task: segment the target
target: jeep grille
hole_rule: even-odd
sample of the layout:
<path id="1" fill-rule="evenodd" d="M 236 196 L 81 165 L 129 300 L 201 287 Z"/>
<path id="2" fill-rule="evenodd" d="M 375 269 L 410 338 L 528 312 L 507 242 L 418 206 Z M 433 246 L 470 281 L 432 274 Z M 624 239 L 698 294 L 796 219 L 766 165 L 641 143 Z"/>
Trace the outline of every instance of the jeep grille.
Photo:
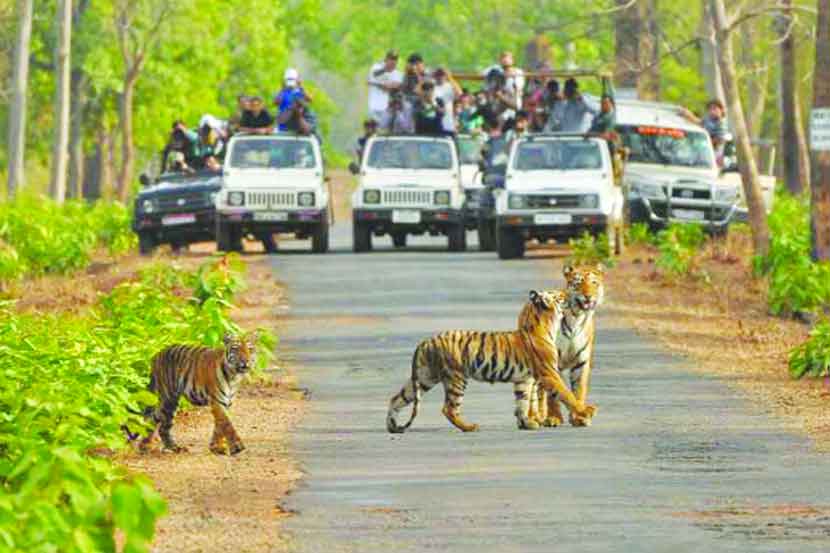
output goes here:
<path id="1" fill-rule="evenodd" d="M 383 190 L 383 204 L 390 205 L 413 206 L 430 206 L 432 203 L 433 195 L 432 191 L 413 190 Z"/>
<path id="2" fill-rule="evenodd" d="M 248 192 L 246 199 L 246 206 L 252 208 L 259 208 L 292 207 L 296 207 L 296 194 L 293 192 Z"/>

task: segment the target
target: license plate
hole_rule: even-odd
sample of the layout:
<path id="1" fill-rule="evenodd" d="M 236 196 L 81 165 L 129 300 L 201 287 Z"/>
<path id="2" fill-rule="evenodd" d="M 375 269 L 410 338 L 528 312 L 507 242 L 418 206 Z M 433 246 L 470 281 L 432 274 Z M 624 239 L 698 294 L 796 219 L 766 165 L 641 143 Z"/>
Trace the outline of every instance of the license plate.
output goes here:
<path id="1" fill-rule="evenodd" d="M 411 224 L 416 224 L 421 222 L 421 212 L 414 210 L 393 210 L 392 215 L 392 223 Z"/>
<path id="2" fill-rule="evenodd" d="M 703 220 L 705 217 L 705 212 L 700 210 L 674 209 L 672 209 L 672 214 L 675 218 L 685 220 Z"/>
<path id="3" fill-rule="evenodd" d="M 170 226 L 188 224 L 196 222 L 196 218 L 195 214 L 178 214 L 174 215 L 170 215 L 162 217 L 162 225 L 166 226 Z"/>
<path id="4" fill-rule="evenodd" d="M 288 213 L 284 212 L 254 212 L 253 217 L 254 221 L 273 222 L 277 222 L 286 221 L 288 218 Z"/>
<path id="5" fill-rule="evenodd" d="M 534 217 L 534 223 L 538 225 L 563 225 L 572 223 L 572 214 L 549 213 L 544 214 L 536 214 Z"/>

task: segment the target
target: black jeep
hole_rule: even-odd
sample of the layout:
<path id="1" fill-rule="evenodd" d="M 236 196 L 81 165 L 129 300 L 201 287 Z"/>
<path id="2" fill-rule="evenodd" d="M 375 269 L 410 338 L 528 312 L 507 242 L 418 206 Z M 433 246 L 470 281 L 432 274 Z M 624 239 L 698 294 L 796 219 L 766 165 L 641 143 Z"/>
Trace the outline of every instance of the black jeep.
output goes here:
<path id="1" fill-rule="evenodd" d="M 221 187 L 222 179 L 220 173 L 208 171 L 192 173 L 164 173 L 153 181 L 143 174 L 141 179 L 144 189 L 136 196 L 132 229 L 138 234 L 140 254 L 150 254 L 158 245 L 169 244 L 175 250 L 196 242 L 215 240 L 215 197 Z"/>

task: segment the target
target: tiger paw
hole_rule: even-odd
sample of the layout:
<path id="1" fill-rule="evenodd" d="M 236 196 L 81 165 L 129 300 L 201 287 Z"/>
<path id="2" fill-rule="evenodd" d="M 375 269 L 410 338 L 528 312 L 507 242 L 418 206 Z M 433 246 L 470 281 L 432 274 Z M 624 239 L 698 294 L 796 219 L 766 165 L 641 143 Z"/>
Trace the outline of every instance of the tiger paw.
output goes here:
<path id="1" fill-rule="evenodd" d="M 542 421 L 542 425 L 546 427 L 553 428 L 557 427 L 563 424 L 564 420 L 560 417 L 554 416 L 550 416 Z"/>
<path id="2" fill-rule="evenodd" d="M 163 451 L 177 454 L 180 453 L 184 453 L 188 452 L 188 447 L 182 446 L 175 444 L 168 444 L 164 446 Z"/>
<path id="3" fill-rule="evenodd" d="M 479 425 L 477 424 L 468 424 L 463 428 L 461 428 L 463 432 L 475 432 L 479 431 Z"/>
<path id="4" fill-rule="evenodd" d="M 570 415 L 569 420 L 570 424 L 575 427 L 587 427 L 591 426 L 591 417 L 585 417 L 577 415 Z"/>
<path id="5" fill-rule="evenodd" d="M 242 441 L 231 444 L 229 451 L 230 455 L 235 455 L 245 450 L 246 449 L 243 443 L 241 442 Z"/>
<path id="6" fill-rule="evenodd" d="M 521 430 L 538 430 L 540 427 L 539 423 L 534 420 L 530 419 L 524 421 L 520 419 L 518 421 L 518 428 Z"/>
<path id="7" fill-rule="evenodd" d="M 593 417 L 597 413 L 598 409 L 597 406 L 585 404 L 581 410 L 574 410 L 571 415 L 571 418 L 580 418 L 589 419 Z"/>

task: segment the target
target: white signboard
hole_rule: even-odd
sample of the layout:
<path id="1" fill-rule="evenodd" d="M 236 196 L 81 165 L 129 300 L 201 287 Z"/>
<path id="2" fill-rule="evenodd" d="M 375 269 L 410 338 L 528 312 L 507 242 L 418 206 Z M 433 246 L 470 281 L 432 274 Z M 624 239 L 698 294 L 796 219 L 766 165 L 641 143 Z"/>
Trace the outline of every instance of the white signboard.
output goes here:
<path id="1" fill-rule="evenodd" d="M 819 108 L 811 110 L 810 127 L 810 148 L 814 151 L 830 151 L 830 108 Z"/>

